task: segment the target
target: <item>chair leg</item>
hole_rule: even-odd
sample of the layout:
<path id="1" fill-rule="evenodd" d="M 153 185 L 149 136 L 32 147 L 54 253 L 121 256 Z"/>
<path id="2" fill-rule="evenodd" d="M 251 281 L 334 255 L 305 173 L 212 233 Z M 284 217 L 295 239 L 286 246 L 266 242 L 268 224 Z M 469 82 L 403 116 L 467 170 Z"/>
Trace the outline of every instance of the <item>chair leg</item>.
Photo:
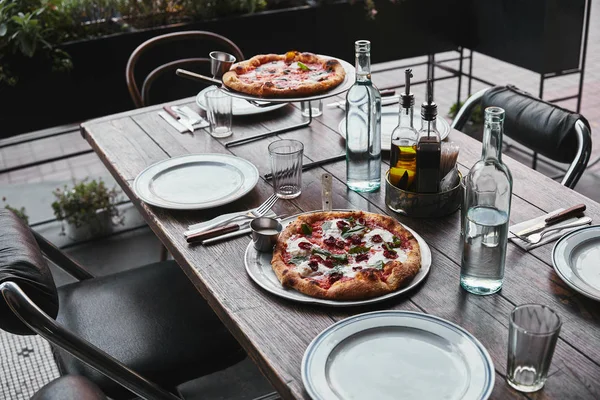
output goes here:
<path id="1" fill-rule="evenodd" d="M 161 243 L 160 257 L 160 261 L 165 261 L 168 259 L 169 253 L 166 247 L 162 244 Z"/>

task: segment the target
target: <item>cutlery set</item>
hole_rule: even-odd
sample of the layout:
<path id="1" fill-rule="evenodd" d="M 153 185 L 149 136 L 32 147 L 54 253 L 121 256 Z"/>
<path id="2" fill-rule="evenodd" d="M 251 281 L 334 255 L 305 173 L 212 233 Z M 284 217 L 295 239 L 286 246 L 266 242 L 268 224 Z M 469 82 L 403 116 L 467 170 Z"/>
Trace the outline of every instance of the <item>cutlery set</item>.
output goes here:
<path id="1" fill-rule="evenodd" d="M 262 203 L 259 207 L 246 211 L 236 212 L 222 215 L 210 221 L 202 223 L 190 225 L 184 234 L 188 243 L 194 243 L 209 244 L 218 241 L 246 234 L 250 232 L 249 224 L 252 219 L 266 216 L 279 198 L 274 193 Z M 226 224 L 236 220 L 242 220 L 238 222 Z M 281 218 L 280 215 L 274 218 Z"/>
<path id="2" fill-rule="evenodd" d="M 543 241 L 544 237 L 551 236 L 550 233 L 564 230 L 573 230 L 578 227 L 590 224 L 593 219 L 583 216 L 586 206 L 583 204 L 579 204 L 559 212 L 554 212 L 545 218 L 541 217 L 531 221 L 519 224 L 512 229 L 516 230 L 513 236 L 520 239 L 529 245 L 537 245 Z M 516 228 L 523 225 L 528 227 L 524 229 L 515 229 Z M 526 225 L 534 223 L 530 226 Z M 557 240 L 557 237 L 552 238 Z"/>

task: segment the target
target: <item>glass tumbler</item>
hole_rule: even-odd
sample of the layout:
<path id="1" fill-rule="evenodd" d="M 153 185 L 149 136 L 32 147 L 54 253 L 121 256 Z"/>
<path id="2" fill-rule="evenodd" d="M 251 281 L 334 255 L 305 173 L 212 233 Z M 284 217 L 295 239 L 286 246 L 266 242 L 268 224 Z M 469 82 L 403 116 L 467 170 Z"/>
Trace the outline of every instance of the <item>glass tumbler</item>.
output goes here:
<path id="1" fill-rule="evenodd" d="M 545 384 L 561 326 L 560 317 L 551 309 L 543 305 L 533 304 L 524 304 L 516 307 L 509 316 L 508 360 L 507 365 L 507 383 L 520 392 L 533 392 L 541 389 Z"/>
<path id="2" fill-rule="evenodd" d="M 303 143 L 296 140 L 279 140 L 271 143 L 268 148 L 271 161 L 271 165 L 273 180 L 275 194 L 280 198 L 287 199 L 292 199 L 298 197 L 301 193 L 302 162 L 303 160 Z"/>
<path id="3" fill-rule="evenodd" d="M 216 138 L 224 138 L 232 135 L 232 97 L 228 95 L 219 89 L 215 89 L 206 93 L 205 96 L 207 108 L 207 116 L 210 123 L 210 134 Z"/>
<path id="4" fill-rule="evenodd" d="M 323 104 L 322 100 L 316 100 L 312 101 L 303 101 L 301 102 L 301 106 L 302 116 L 307 117 L 311 116 L 310 115 L 311 110 L 312 108 L 312 117 L 317 117 L 323 114 Z"/>

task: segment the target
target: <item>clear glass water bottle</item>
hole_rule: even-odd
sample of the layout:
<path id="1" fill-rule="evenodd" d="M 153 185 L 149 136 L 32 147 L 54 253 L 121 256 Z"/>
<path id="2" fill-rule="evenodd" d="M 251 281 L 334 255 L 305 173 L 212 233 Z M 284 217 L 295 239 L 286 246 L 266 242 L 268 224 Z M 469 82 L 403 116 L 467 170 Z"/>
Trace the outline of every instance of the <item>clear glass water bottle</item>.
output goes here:
<path id="1" fill-rule="evenodd" d="M 503 283 L 508 233 L 512 188 L 512 176 L 506 165 L 502 163 L 501 156 L 503 129 L 505 111 L 498 107 L 488 107 L 485 111 L 485 119 L 482 157 L 472 168 L 467 177 L 462 213 L 465 225 L 460 281 L 462 287 L 469 292 L 482 295 L 495 293 L 501 289 Z"/>
<path id="2" fill-rule="evenodd" d="M 389 179 L 392 184 L 400 189 L 407 190 L 412 186 L 416 172 L 416 157 L 418 134 L 417 130 L 413 127 L 413 109 L 415 101 L 414 95 L 410 91 L 410 79 L 412 76 L 412 70 L 408 68 L 405 72 L 405 92 L 400 95 L 400 100 L 399 123 L 392 133 L 391 138 L 390 165 Z"/>
<path id="3" fill-rule="evenodd" d="M 347 184 L 350 189 L 359 192 L 370 192 L 379 190 L 381 182 L 381 96 L 378 89 L 371 83 L 370 60 L 370 42 L 366 40 L 355 41 L 356 63 L 356 82 L 348 91 L 346 99 L 346 144 Z"/>

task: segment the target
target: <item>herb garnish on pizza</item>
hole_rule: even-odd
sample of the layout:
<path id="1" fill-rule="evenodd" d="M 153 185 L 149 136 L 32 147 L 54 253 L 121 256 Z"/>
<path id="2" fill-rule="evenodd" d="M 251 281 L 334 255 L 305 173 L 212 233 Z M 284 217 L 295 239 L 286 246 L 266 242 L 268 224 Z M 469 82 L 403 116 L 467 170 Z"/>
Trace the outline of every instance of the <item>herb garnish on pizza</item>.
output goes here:
<path id="1" fill-rule="evenodd" d="M 287 226 L 280 236 L 273 254 L 272 267 L 281 283 L 313 297 L 337 300 L 354 300 L 371 298 L 392 292 L 408 284 L 419 271 L 421 263 L 420 249 L 417 241 L 412 234 L 393 218 L 382 215 L 357 211 L 339 212 L 320 212 L 302 215 Z"/>
<path id="2" fill-rule="evenodd" d="M 255 56 L 247 60 L 234 64 L 230 70 L 223 75 L 223 83 L 227 87 L 240 92 L 260 97 L 288 97 L 317 95 L 327 91 L 337 86 L 343 82 L 345 77 L 345 71 L 339 60 L 326 58 L 310 53 L 300 53 L 293 50 L 283 55 L 271 54 Z"/>

